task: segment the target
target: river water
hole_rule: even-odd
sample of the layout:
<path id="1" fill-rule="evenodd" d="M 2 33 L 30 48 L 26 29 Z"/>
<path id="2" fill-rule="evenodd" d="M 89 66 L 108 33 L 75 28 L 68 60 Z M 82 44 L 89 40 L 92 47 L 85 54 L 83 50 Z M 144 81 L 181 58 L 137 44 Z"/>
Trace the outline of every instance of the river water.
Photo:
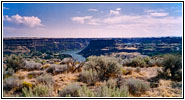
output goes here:
<path id="1" fill-rule="evenodd" d="M 82 50 L 67 50 L 69 51 L 60 52 L 63 54 L 68 54 L 72 56 L 74 60 L 75 59 L 77 61 L 82 62 L 86 60 L 86 58 L 79 54 L 76 54 Z"/>

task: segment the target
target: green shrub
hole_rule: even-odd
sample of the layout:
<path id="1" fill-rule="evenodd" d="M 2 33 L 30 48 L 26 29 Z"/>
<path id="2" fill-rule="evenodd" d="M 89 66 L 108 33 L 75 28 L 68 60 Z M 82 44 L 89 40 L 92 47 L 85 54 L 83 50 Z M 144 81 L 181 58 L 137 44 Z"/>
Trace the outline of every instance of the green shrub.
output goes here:
<path id="1" fill-rule="evenodd" d="M 79 98 L 80 97 L 95 97 L 95 93 L 87 87 L 86 86 L 82 86 L 78 91 Z"/>
<path id="2" fill-rule="evenodd" d="M 129 79 L 128 81 L 127 79 L 128 89 L 129 87 L 129 92 L 133 95 L 140 95 L 148 90 L 149 90 L 150 87 L 149 84 L 148 84 L 141 80 L 137 79 Z"/>
<path id="3" fill-rule="evenodd" d="M 33 91 L 32 88 L 29 88 L 26 87 L 22 88 L 22 95 L 25 97 L 35 97 L 35 96 L 32 91 Z"/>
<path id="4" fill-rule="evenodd" d="M 96 96 L 99 97 L 128 97 L 129 95 L 128 90 L 124 88 L 122 89 L 120 89 L 116 87 L 112 88 L 107 86 L 108 85 L 103 85 L 105 86 L 101 86 L 96 92 Z"/>
<path id="5" fill-rule="evenodd" d="M 23 68 L 30 71 L 33 70 L 39 70 L 40 69 L 42 64 L 41 63 L 37 63 L 33 61 L 24 61 L 24 67 Z"/>
<path id="6" fill-rule="evenodd" d="M 52 96 L 52 88 L 45 85 L 40 84 L 36 86 L 32 89 L 31 87 L 27 88 L 25 86 L 22 90 L 23 96 L 26 97 L 48 97 Z"/>
<path id="7" fill-rule="evenodd" d="M 127 89 L 128 91 L 128 86 L 127 79 L 121 78 L 123 77 L 118 77 L 117 80 L 117 87 L 121 89 Z"/>
<path id="8" fill-rule="evenodd" d="M 158 66 L 162 66 L 163 62 L 163 59 L 159 58 L 155 59 L 151 59 L 149 62 L 148 66 L 153 66 L 157 65 Z"/>
<path id="9" fill-rule="evenodd" d="M 21 56 L 17 56 L 13 54 L 14 55 L 10 55 L 7 59 L 7 68 L 12 68 L 15 72 L 20 69 L 24 66 L 24 62 L 23 64 L 24 61 L 22 57 Z"/>
<path id="10" fill-rule="evenodd" d="M 130 62 L 131 63 L 126 64 L 129 66 L 138 67 L 136 66 L 142 67 L 146 67 L 147 65 L 144 59 L 145 58 L 139 57 L 134 57 L 136 58 L 132 58 Z"/>
<path id="11" fill-rule="evenodd" d="M 59 92 L 59 96 L 62 97 L 72 96 L 73 97 L 79 97 L 78 91 L 81 87 L 79 84 L 75 83 L 68 85 L 64 88 L 63 87 L 62 91 Z"/>
<path id="12" fill-rule="evenodd" d="M 43 74 L 36 78 L 37 82 L 40 83 L 50 86 L 52 86 L 54 82 L 53 83 L 53 79 L 51 75 L 47 74 Z"/>
<path id="13" fill-rule="evenodd" d="M 148 66 L 151 59 L 151 58 L 147 56 L 143 58 L 143 59 L 146 64 L 146 66 Z"/>
<path id="14" fill-rule="evenodd" d="M 89 70 L 91 69 L 92 71 L 96 71 L 95 75 L 97 73 L 100 80 L 106 80 L 110 78 L 110 77 L 114 77 L 120 74 L 121 72 L 121 65 L 116 58 L 112 57 L 102 56 L 91 56 L 87 58 L 87 61 L 84 66 L 82 70 Z"/>
<path id="15" fill-rule="evenodd" d="M 109 79 L 106 83 L 107 87 L 112 88 L 117 87 L 117 79 Z"/>
<path id="16" fill-rule="evenodd" d="M 52 87 L 49 87 L 45 85 L 39 85 L 35 87 L 34 86 L 33 92 L 36 96 L 43 97 L 48 97 L 52 95 Z"/>
<path id="17" fill-rule="evenodd" d="M 8 78 L 7 78 L 3 80 L 3 89 L 8 90 L 8 91 L 14 88 L 15 90 L 21 88 L 22 86 L 22 84 L 20 80 L 19 79 L 19 78 L 13 76 Z"/>
<path id="18" fill-rule="evenodd" d="M 176 73 L 178 73 L 178 70 L 182 69 L 182 57 L 181 56 L 168 54 L 169 55 L 165 55 L 164 58 L 163 67 L 164 65 L 164 72 L 167 72 L 165 71 L 170 70 L 171 75 L 171 79 L 176 80 Z"/>
<path id="19" fill-rule="evenodd" d="M 124 66 L 128 66 L 128 65 L 131 61 L 132 60 L 127 58 L 122 60 L 122 65 Z"/>
<path id="20" fill-rule="evenodd" d="M 90 70 L 84 70 L 80 73 L 79 78 L 79 80 L 88 84 L 89 85 L 94 85 L 97 80 L 98 82 L 99 78 L 97 72 L 92 70 L 93 69 L 88 69 Z"/>
<path id="21" fill-rule="evenodd" d="M 70 69 L 71 68 L 66 65 L 65 65 L 51 64 L 50 67 L 49 66 L 46 70 L 47 73 L 56 74 L 62 73 L 70 70 Z"/>

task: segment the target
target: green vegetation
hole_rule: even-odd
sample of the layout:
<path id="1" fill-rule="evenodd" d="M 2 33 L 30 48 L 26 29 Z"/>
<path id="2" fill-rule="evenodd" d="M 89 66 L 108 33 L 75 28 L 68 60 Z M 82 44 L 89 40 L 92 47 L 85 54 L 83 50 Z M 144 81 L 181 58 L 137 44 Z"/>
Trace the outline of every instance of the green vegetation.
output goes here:
<path id="1" fill-rule="evenodd" d="M 53 77 L 49 74 L 45 74 L 41 75 L 38 77 L 36 79 L 38 83 L 41 83 L 48 86 L 52 86 L 54 82 L 53 81 Z"/>
<path id="2" fill-rule="evenodd" d="M 17 70 L 22 68 L 24 65 L 23 61 L 24 61 L 22 57 L 21 56 L 17 56 L 13 54 L 14 55 L 10 55 L 7 59 L 7 69 L 11 68 L 15 71 L 17 71 Z"/>
<path id="3" fill-rule="evenodd" d="M 74 83 L 72 84 L 71 84 L 67 86 L 61 91 L 59 92 L 59 96 L 62 97 L 69 97 L 67 96 L 78 97 L 79 96 L 78 91 L 81 87 L 79 84 L 75 83 Z"/>
<path id="4" fill-rule="evenodd" d="M 87 58 L 87 61 L 84 66 L 82 70 L 86 71 L 90 71 L 91 69 L 91 73 L 95 75 L 91 75 L 97 77 L 98 74 L 98 78 L 101 80 L 107 80 L 111 77 L 115 77 L 121 73 L 121 65 L 116 58 L 112 57 L 102 56 L 91 56 Z"/>
<path id="5" fill-rule="evenodd" d="M 17 89 L 21 88 L 22 86 L 21 80 L 18 79 L 20 78 L 14 77 L 13 76 L 8 78 L 7 78 L 3 80 L 3 86 L 4 90 L 10 91 L 12 89 L 16 90 Z"/>
<path id="6" fill-rule="evenodd" d="M 88 84 L 89 85 L 94 85 L 98 80 L 99 82 L 99 77 L 97 72 L 92 70 L 93 69 L 88 69 L 90 70 L 84 70 L 80 73 L 79 78 L 79 80 Z"/>
<path id="7" fill-rule="evenodd" d="M 79 98 L 80 97 L 96 97 L 96 94 L 92 91 L 86 86 L 82 86 L 78 91 Z"/>
<path id="8" fill-rule="evenodd" d="M 148 84 L 141 80 L 137 79 L 130 79 L 126 82 L 129 82 L 127 83 L 129 88 L 129 92 L 133 95 L 140 95 L 147 91 L 147 89 L 148 91 L 150 87 L 149 84 Z"/>
<path id="9" fill-rule="evenodd" d="M 25 86 L 22 90 L 22 95 L 25 97 L 50 97 L 52 94 L 52 88 L 45 85 L 40 84 L 36 86 L 32 89 L 31 87 L 27 88 Z"/>
<path id="10" fill-rule="evenodd" d="M 82 39 L 40 39 L 37 44 L 34 39 L 26 39 L 22 40 L 18 39 L 12 41 L 19 41 L 18 43 L 7 40 L 4 44 L 8 44 L 3 50 L 4 55 L 3 60 L 3 96 L 10 97 L 51 97 L 55 96 L 62 97 L 150 97 L 154 96 L 173 97 L 180 97 L 182 94 L 182 59 L 181 48 L 182 50 L 181 38 L 167 38 L 125 39 L 121 39 L 116 39 L 108 40 Z M 81 47 L 85 48 L 79 53 L 88 58 L 83 63 L 71 58 L 71 55 L 60 53 L 63 51 L 73 49 L 82 49 Z M 169 56 L 165 54 L 170 53 Z M 89 43 L 90 40 L 94 40 Z M 17 48 L 18 45 L 20 49 Z M 177 55 L 172 55 L 173 53 Z M 155 55 L 160 54 L 162 55 Z"/>
<path id="11" fill-rule="evenodd" d="M 176 80 L 180 80 L 181 82 L 182 78 L 182 57 L 178 55 L 172 55 L 168 54 L 170 55 L 165 55 L 164 58 L 163 67 L 164 65 L 164 72 L 167 72 L 167 70 L 170 70 L 171 78 L 171 79 Z"/>

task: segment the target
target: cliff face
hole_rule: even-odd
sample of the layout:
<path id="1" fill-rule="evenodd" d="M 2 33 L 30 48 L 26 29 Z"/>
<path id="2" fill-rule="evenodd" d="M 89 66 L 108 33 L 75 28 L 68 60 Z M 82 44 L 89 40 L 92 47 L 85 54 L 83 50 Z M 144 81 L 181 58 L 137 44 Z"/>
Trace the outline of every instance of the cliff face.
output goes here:
<path id="1" fill-rule="evenodd" d="M 89 44 L 85 49 L 78 53 L 86 57 L 94 55 L 98 56 L 101 55 L 112 55 L 119 56 L 123 58 L 128 57 L 133 57 L 136 55 L 149 55 L 149 56 L 161 54 L 170 53 L 176 53 L 181 54 L 182 48 L 182 38 L 180 37 L 165 37 L 161 38 L 128 38 L 120 39 L 122 38 L 105 39 L 101 39 L 91 40 Z"/>
<path id="2" fill-rule="evenodd" d="M 110 52 L 115 49 L 116 45 L 116 44 L 115 40 L 91 40 L 88 46 L 80 52 L 78 53 L 84 56 L 85 57 L 87 57 L 93 55 L 97 55 L 97 56 L 101 55 L 105 55 L 105 54 Z"/>
<path id="3" fill-rule="evenodd" d="M 27 53 L 31 51 L 32 50 L 34 50 L 44 52 L 48 50 L 51 51 L 55 52 L 68 50 L 81 49 L 87 46 L 89 42 L 89 40 L 87 39 L 63 39 L 65 38 L 61 39 L 43 38 L 40 38 L 36 39 L 3 39 L 3 52 L 6 53 Z"/>

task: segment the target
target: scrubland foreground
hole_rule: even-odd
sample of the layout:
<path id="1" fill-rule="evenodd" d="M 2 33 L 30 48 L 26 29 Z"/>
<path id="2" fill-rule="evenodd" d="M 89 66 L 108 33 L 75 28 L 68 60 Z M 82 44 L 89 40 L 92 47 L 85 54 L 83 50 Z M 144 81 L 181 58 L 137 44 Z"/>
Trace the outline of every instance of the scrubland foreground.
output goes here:
<path id="1" fill-rule="evenodd" d="M 36 58 L 25 58 L 20 55 L 11 55 L 4 59 L 3 72 L 3 96 L 6 97 L 182 97 L 182 61 L 180 55 L 175 55 L 167 54 L 167 55 L 151 57 L 137 57 L 129 59 L 121 59 L 108 56 L 91 56 L 87 58 L 85 62 L 79 62 L 75 61 L 71 58 L 57 59 L 52 59 L 48 60 Z"/>

